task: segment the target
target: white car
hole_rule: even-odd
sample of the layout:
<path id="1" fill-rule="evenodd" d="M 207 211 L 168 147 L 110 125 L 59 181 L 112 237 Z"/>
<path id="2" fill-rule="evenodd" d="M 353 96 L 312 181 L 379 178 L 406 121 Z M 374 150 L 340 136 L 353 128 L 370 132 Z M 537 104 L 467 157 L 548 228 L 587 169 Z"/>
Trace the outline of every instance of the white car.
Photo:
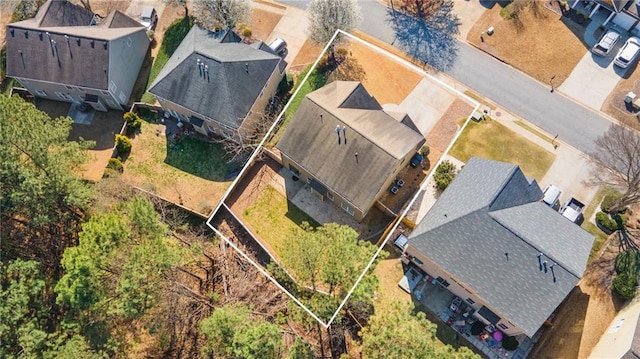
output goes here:
<path id="1" fill-rule="evenodd" d="M 596 45 L 592 48 L 592 53 L 602 56 L 607 56 L 611 51 L 617 42 L 620 37 L 619 33 L 613 30 L 608 30 L 605 34 Z"/>
<path id="2" fill-rule="evenodd" d="M 619 51 L 614 61 L 614 64 L 622 68 L 626 68 L 630 66 L 637 58 L 640 53 L 640 39 L 636 37 L 630 37 Z"/>
<path id="3" fill-rule="evenodd" d="M 158 16 L 156 11 L 154 7 L 150 6 L 144 6 L 140 17 L 140 21 L 139 22 L 148 30 L 154 30 L 157 24 L 158 20 Z"/>

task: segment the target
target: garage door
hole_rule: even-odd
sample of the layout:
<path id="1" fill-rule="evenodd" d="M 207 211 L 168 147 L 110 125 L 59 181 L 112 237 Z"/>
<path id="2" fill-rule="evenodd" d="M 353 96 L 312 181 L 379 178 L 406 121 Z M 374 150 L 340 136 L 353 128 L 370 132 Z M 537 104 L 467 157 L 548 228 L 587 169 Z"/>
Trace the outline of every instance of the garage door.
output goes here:
<path id="1" fill-rule="evenodd" d="M 622 12 L 617 14 L 616 15 L 612 21 L 615 24 L 625 29 L 626 30 L 630 30 L 633 26 L 637 20 L 632 16 L 626 13 Z"/>

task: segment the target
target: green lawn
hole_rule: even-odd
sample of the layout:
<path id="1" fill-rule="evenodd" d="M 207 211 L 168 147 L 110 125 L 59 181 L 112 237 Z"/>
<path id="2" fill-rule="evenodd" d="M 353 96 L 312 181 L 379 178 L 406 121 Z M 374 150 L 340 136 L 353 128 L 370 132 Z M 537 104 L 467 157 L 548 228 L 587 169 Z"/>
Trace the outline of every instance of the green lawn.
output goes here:
<path id="1" fill-rule="evenodd" d="M 140 133 L 136 134 L 132 140 L 132 152 L 124 162 L 124 171 L 123 175 L 126 181 L 133 185 L 149 190 L 170 200 L 184 205 L 206 215 L 222 196 L 231 184 L 231 180 L 226 180 L 225 176 L 238 169 L 228 164 L 223 148 L 220 144 L 207 142 L 194 138 L 186 137 L 178 141 L 166 136 L 162 131 L 164 126 L 143 121 Z"/>
<path id="2" fill-rule="evenodd" d="M 283 195 L 271 186 L 268 186 L 255 202 L 243 212 L 243 217 L 251 226 L 259 237 L 270 245 L 277 254 L 281 250 L 285 239 L 296 228 L 298 228 L 305 221 L 309 223 L 315 228 L 319 224 L 293 204 Z"/>
<path id="3" fill-rule="evenodd" d="M 452 148 L 449 154 L 466 163 L 472 156 L 518 164 L 526 176 L 532 177 L 539 181 L 543 178 L 553 162 L 555 155 L 512 131 L 494 120 L 487 120 L 479 122 L 470 121 Z"/>
<path id="4" fill-rule="evenodd" d="M 164 34 L 162 43 L 157 55 L 152 66 L 146 88 L 148 88 L 153 82 L 186 35 L 194 24 L 194 17 L 186 17 L 184 18 L 176 19 L 167 29 Z M 149 103 L 154 103 L 155 99 L 153 95 L 147 92 L 145 92 L 142 97 L 142 102 Z"/>

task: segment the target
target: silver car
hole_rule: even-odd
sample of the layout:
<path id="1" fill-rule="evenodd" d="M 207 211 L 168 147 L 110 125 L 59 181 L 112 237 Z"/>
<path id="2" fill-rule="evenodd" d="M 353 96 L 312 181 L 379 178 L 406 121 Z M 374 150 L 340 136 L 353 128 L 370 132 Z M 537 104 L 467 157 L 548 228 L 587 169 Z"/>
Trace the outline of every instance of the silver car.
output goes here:
<path id="1" fill-rule="evenodd" d="M 622 68 L 626 68 L 632 64 L 637 58 L 640 53 L 640 39 L 636 37 L 630 37 L 619 51 L 614 61 L 614 64 Z"/>
<path id="2" fill-rule="evenodd" d="M 604 56 L 608 55 L 615 45 L 620 37 L 619 33 L 613 30 L 608 30 L 605 34 L 596 45 L 592 48 L 592 53 L 599 55 Z"/>

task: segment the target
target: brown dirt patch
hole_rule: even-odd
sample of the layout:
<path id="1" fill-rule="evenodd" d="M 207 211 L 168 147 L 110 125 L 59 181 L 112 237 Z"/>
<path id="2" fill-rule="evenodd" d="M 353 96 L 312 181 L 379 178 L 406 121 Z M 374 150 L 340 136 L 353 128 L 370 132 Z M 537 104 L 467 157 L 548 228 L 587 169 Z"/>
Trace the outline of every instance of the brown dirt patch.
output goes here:
<path id="1" fill-rule="evenodd" d="M 266 41 L 273 30 L 280 20 L 282 15 L 269 11 L 253 8 L 251 15 L 250 23 L 252 32 L 252 37 L 258 40 Z"/>
<path id="2" fill-rule="evenodd" d="M 95 141 L 96 145 L 88 151 L 88 159 L 79 167 L 79 173 L 81 177 L 87 180 L 95 182 L 99 181 L 103 177 L 104 170 L 112 153 L 115 142 L 115 135 L 119 133 L 124 123 L 122 112 L 116 111 L 103 112 L 97 111 L 90 125 L 72 124 L 72 129 L 69 135 L 69 140 L 77 140 L 81 138 L 88 141 Z M 70 106 L 70 103 L 43 99 L 37 100 L 37 108 L 46 113 L 53 118 L 66 117 Z"/>
<path id="3" fill-rule="evenodd" d="M 352 55 L 363 68 L 366 74 L 366 79 L 362 82 L 368 92 L 374 96 L 382 104 L 391 103 L 400 104 L 422 79 L 420 74 L 390 57 L 372 49 L 370 47 L 351 40 L 348 47 Z"/>
<path id="4" fill-rule="evenodd" d="M 515 67 L 542 82 L 548 83 L 551 77 L 555 76 L 554 83 L 558 87 L 570 74 L 587 50 L 587 46 L 583 43 L 582 38 L 584 32 L 583 28 L 545 8 L 540 4 L 542 17 L 535 17 L 530 10 L 525 10 L 521 16 L 524 28 L 518 32 L 512 21 L 508 21 L 501 17 L 500 13 L 501 7 L 497 5 L 490 9 L 486 10 L 471 29 L 467 38 L 469 42 Z M 486 29 L 492 26 L 496 29 L 492 36 L 486 35 Z M 480 33 L 485 32 L 483 43 L 480 37 Z"/>
<path id="5" fill-rule="evenodd" d="M 637 117 L 638 111 L 628 106 L 624 101 L 627 93 L 631 91 L 639 95 L 640 95 L 640 71 L 632 71 L 628 78 L 622 78 L 611 92 L 602 107 L 602 111 L 610 115 L 617 120 L 630 126 L 638 125 L 638 119 Z"/>
<path id="6" fill-rule="evenodd" d="M 599 339 L 622 306 L 623 302 L 611 294 L 611 281 L 615 272 L 614 266 L 615 256 L 620 252 L 616 243 L 617 239 L 613 238 L 603 250 L 601 256 L 595 259 L 587 268 L 578 286 L 569 295 L 565 301 L 558 309 L 555 316 L 552 320 L 553 326 L 545 332 L 535 346 L 530 356 L 532 358 L 587 358 Z"/>
<path id="7" fill-rule="evenodd" d="M 291 64 L 290 68 L 293 70 L 301 71 L 307 66 L 315 62 L 320 55 L 323 49 L 324 48 L 313 41 L 314 40 L 307 39 Z"/>
<path id="8" fill-rule="evenodd" d="M 373 273 L 379 278 L 379 288 L 375 295 L 374 302 L 375 307 L 381 310 L 396 301 L 411 303 L 411 296 L 399 287 L 398 283 L 400 279 L 404 275 L 402 263 L 400 262 L 398 253 L 392 249 L 390 244 L 387 244 L 384 249 L 390 254 L 386 259 L 379 261 Z"/>
<path id="9" fill-rule="evenodd" d="M 95 13 L 105 18 L 112 10 L 118 10 L 125 13 L 130 4 L 132 0 L 119 0 L 115 1 L 90 1 L 91 10 Z M 79 0 L 76 0 L 71 1 L 75 4 L 82 6 Z"/>

